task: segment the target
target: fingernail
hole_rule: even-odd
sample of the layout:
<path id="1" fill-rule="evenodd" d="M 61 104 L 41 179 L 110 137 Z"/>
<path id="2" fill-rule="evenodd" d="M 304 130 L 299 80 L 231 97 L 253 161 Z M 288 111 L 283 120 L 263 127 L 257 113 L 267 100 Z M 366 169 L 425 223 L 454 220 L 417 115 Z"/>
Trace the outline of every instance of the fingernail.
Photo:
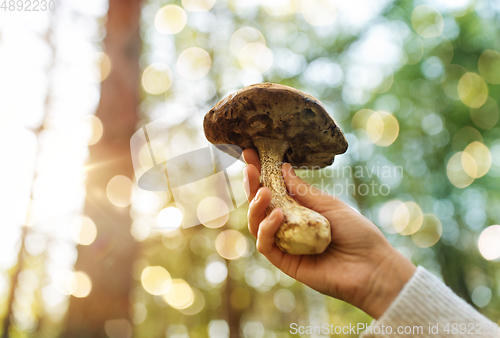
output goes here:
<path id="1" fill-rule="evenodd" d="M 247 167 L 246 166 L 243 170 L 243 174 L 244 190 L 247 200 L 250 194 L 249 182 L 248 181 Z"/>

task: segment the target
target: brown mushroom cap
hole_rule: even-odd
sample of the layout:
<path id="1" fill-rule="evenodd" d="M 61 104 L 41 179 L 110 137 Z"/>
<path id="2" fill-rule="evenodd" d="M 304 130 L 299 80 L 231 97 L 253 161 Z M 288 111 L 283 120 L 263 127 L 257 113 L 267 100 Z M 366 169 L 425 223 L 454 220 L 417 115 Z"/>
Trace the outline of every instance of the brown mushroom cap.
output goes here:
<path id="1" fill-rule="evenodd" d="M 257 149 L 252 140 L 261 137 L 284 140 L 289 142 L 290 148 L 286 151 L 284 161 L 298 167 L 316 168 L 332 165 L 335 154 L 342 154 L 347 150 L 348 144 L 342 131 L 325 109 L 321 102 L 312 96 L 291 87 L 270 83 L 262 83 L 245 87 L 221 100 L 204 117 L 204 131 L 207 138 L 212 144 L 235 144 L 243 149 L 248 148 Z"/>

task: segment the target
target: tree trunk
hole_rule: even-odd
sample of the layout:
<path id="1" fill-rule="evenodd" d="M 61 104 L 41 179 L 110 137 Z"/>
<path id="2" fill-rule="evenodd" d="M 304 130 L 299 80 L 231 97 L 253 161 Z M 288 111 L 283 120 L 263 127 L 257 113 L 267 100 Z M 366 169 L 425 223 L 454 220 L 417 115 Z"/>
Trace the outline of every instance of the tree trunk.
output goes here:
<path id="1" fill-rule="evenodd" d="M 139 60 L 141 49 L 140 29 L 139 24 L 140 20 L 141 0 L 110 0 L 106 28 L 107 34 L 104 40 L 105 51 L 111 59 L 112 69 L 109 77 L 102 83 L 100 103 L 95 115 L 103 122 L 104 135 L 98 143 L 90 147 L 90 159 L 88 164 L 87 191 L 85 214 L 95 222 L 98 233 L 96 241 L 89 246 L 79 246 L 75 270 L 87 273 L 92 282 L 92 291 L 86 298 L 71 298 L 63 337 L 107 337 L 103 326 L 108 319 L 128 319 L 130 306 L 129 295 L 133 285 L 131 272 L 138 246 L 130 233 L 131 221 L 129 207 L 117 207 L 108 200 L 106 193 L 107 184 L 115 175 L 123 175 L 133 179 L 133 170 L 130 149 L 130 139 L 136 129 L 138 120 L 139 88 L 140 81 Z"/>

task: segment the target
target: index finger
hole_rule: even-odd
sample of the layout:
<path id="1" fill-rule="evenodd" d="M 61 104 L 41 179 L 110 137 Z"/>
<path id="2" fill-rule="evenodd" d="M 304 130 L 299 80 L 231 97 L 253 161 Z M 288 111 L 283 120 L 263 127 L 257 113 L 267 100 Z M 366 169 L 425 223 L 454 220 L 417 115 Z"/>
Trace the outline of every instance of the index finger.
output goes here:
<path id="1" fill-rule="evenodd" d="M 246 148 L 243 152 L 243 157 L 246 163 L 254 165 L 257 169 L 260 174 L 261 168 L 260 159 L 258 154 L 255 150 L 250 148 Z"/>

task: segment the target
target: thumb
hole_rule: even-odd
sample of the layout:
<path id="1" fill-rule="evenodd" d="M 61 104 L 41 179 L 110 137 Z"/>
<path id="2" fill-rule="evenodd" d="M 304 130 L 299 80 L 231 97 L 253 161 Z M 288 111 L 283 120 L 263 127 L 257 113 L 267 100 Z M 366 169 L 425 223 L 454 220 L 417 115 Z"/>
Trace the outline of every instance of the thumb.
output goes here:
<path id="1" fill-rule="evenodd" d="M 308 208 L 312 209 L 326 198 L 331 199 L 335 198 L 325 193 L 319 189 L 311 185 L 300 178 L 296 175 L 293 167 L 288 163 L 284 163 L 282 167 L 282 172 L 287 189 L 290 195 L 298 202 L 302 205 Z"/>

